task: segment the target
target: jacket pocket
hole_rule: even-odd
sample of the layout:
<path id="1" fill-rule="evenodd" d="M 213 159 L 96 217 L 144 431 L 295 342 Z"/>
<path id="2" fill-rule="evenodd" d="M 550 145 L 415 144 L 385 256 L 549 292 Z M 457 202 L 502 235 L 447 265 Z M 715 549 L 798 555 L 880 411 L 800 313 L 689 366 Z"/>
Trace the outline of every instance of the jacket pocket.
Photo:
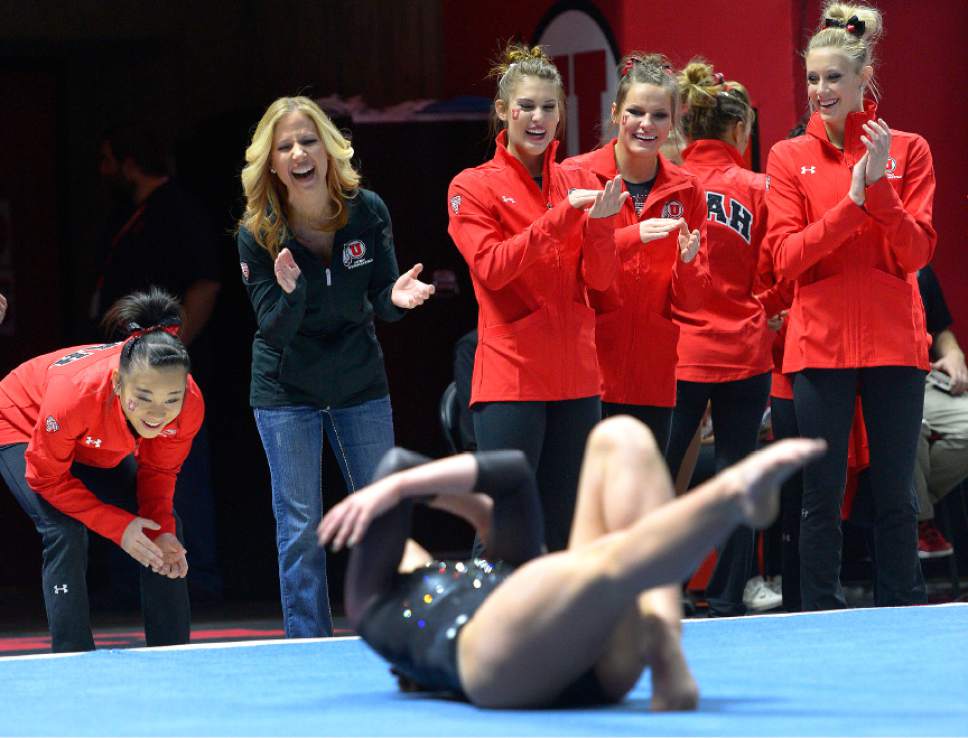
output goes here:
<path id="1" fill-rule="evenodd" d="M 918 331 L 915 324 L 915 305 L 913 287 L 909 282 L 877 268 L 869 270 L 868 287 L 869 291 L 868 304 L 865 311 L 867 318 L 863 327 L 864 353 L 861 360 L 868 365 L 919 365 L 920 346 L 926 343 L 926 336 Z"/>
<path id="2" fill-rule="evenodd" d="M 849 325 L 852 319 L 847 310 L 844 274 L 835 274 L 812 283 L 799 286 L 795 303 L 794 318 L 798 318 L 789 328 L 807 366 L 825 366 L 834 361 L 839 364 L 845 361 L 844 347 L 848 330 L 855 327 Z"/>
<path id="3" fill-rule="evenodd" d="M 543 396 L 549 392 L 560 349 L 556 344 L 550 313 L 545 305 L 528 315 L 510 323 L 492 325 L 482 329 L 479 341 L 481 376 L 475 379 L 475 387 L 482 388 L 488 397 L 512 400 L 517 399 L 523 394 Z"/>

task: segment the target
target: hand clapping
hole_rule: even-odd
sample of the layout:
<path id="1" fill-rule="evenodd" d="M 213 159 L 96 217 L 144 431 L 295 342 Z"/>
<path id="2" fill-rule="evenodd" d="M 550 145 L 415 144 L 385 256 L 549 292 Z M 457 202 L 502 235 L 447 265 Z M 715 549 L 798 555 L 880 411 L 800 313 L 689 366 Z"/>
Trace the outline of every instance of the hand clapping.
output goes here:
<path id="1" fill-rule="evenodd" d="M 690 263 L 695 257 L 698 252 L 700 245 L 700 231 L 696 229 L 690 232 L 685 220 L 680 218 L 678 222 L 679 231 L 678 238 L 678 242 L 681 260 L 685 263 Z"/>
<path id="2" fill-rule="evenodd" d="M 621 176 L 617 176 L 612 180 L 607 182 L 603 190 L 577 189 L 571 191 L 568 196 L 569 204 L 578 209 L 588 209 L 588 216 L 594 218 L 604 218 L 609 217 L 617 213 L 625 201 L 629 197 L 629 193 L 622 190 Z"/>
<path id="3" fill-rule="evenodd" d="M 391 292 L 391 302 L 396 306 L 402 309 L 411 309 L 424 303 L 435 291 L 434 285 L 422 282 L 417 279 L 423 268 L 422 263 L 416 263 L 411 269 L 400 276 L 396 281 Z"/>
<path id="4" fill-rule="evenodd" d="M 862 126 L 866 135 L 861 135 L 860 139 L 867 150 L 866 156 L 865 177 L 866 186 L 870 186 L 884 176 L 890 152 L 891 138 L 890 128 L 882 118 L 875 121 L 869 121 Z"/>
<path id="5" fill-rule="evenodd" d="M 288 248 L 284 248 L 280 252 L 274 262 L 274 272 L 278 283 L 283 290 L 287 293 L 291 293 L 295 290 L 297 282 L 301 272 L 291 252 Z"/>

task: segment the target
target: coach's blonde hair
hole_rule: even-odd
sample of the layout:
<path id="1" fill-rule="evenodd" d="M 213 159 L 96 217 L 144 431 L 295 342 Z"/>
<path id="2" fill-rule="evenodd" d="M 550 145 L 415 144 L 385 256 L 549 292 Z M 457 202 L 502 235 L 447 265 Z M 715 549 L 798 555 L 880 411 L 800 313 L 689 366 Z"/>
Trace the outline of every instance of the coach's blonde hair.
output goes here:
<path id="1" fill-rule="evenodd" d="M 240 175 L 246 202 L 245 212 L 238 227 L 245 227 L 274 260 L 290 236 L 286 218 L 286 190 L 278 178 L 271 173 L 271 157 L 275 128 L 281 118 L 289 113 L 300 112 L 313 121 L 325 149 L 328 161 L 326 177 L 327 190 L 337 209 L 327 230 L 337 230 L 346 224 L 348 216 L 345 201 L 355 196 L 360 184 L 360 176 L 350 162 L 354 152 L 352 146 L 317 104 L 307 97 L 280 97 L 268 107 L 258 124 L 245 154 L 246 163 Z"/>

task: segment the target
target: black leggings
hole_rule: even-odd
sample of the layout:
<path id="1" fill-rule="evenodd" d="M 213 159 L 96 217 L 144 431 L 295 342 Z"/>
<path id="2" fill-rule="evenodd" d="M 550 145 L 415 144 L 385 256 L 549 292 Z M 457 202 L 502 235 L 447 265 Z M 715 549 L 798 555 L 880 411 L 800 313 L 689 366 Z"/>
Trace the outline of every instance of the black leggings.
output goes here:
<path id="1" fill-rule="evenodd" d="M 601 399 L 597 396 L 582 399 L 542 402 L 532 401 L 479 403 L 472 408 L 476 436 L 479 450 L 519 449 L 524 453 L 535 474 L 545 525 L 545 539 L 549 551 L 563 550 L 567 545 L 576 504 L 579 475 L 587 437 L 601 418 Z"/>
<path id="2" fill-rule="evenodd" d="M 803 482 L 802 471 L 798 471 L 783 484 L 781 491 L 780 533 L 781 537 L 780 552 L 782 580 L 782 592 L 784 609 L 789 612 L 795 612 L 801 610 L 799 543 L 800 518 L 802 503 L 802 488 Z M 775 441 L 799 436 L 793 400 L 775 397 L 770 398 L 773 435 Z"/>
<path id="3" fill-rule="evenodd" d="M 30 517 L 42 538 L 43 550 L 42 582 L 43 593 L 54 652 L 92 651 L 95 646 L 91 629 L 87 583 L 88 547 L 88 530 L 85 525 L 55 508 L 30 488 L 26 481 L 25 443 L 0 446 L 0 472 L 18 503 Z M 145 621 L 146 643 L 150 646 L 172 645 L 188 643 L 190 634 L 190 608 L 186 578 L 170 579 L 137 564 L 126 555 L 121 563 L 139 571 L 142 609 Z M 70 472 L 101 500 L 135 512 L 136 463 L 133 456 L 128 456 L 117 467 L 105 469 L 74 463 Z M 181 524 L 176 515 L 177 538 L 184 542 Z"/>
<path id="4" fill-rule="evenodd" d="M 491 544 L 486 551 L 486 558 L 517 566 L 541 554 L 543 545 L 543 523 L 534 476 L 522 452 L 512 451 L 475 452 L 478 468 L 478 477 L 473 489 L 486 494 L 494 500 L 491 517 Z M 408 498 L 372 522 L 361 542 L 352 549 L 346 576 L 344 605 L 351 624 L 354 628 L 371 602 L 389 591 L 393 587 L 406 542 L 411 532 L 411 518 L 414 499 Z M 385 455 L 373 474 L 373 482 L 395 472 L 431 461 L 422 455 L 395 447 Z"/>
<path id="5" fill-rule="evenodd" d="M 646 425 L 652 433 L 659 449 L 664 455 L 668 445 L 673 413 L 673 408 L 656 406 L 603 402 L 602 407 L 603 417 L 611 417 L 624 414 L 634 417 Z"/>
<path id="6" fill-rule="evenodd" d="M 707 403 L 711 402 L 713 427 L 715 435 L 715 474 L 755 451 L 760 424 L 767 403 L 771 382 L 771 373 L 767 372 L 746 379 L 719 383 L 677 382 L 677 401 L 673 416 L 667 459 L 673 479 L 677 476 L 687 449 L 702 419 Z M 719 616 L 744 614 L 746 609 L 742 598 L 746 583 L 753 573 L 755 542 L 754 530 L 746 526 L 739 526 L 719 549 L 719 557 L 706 589 L 711 614 Z"/>
<path id="7" fill-rule="evenodd" d="M 806 611 L 846 607 L 840 580 L 842 537 L 840 521 L 846 475 L 848 447 L 856 396 L 860 393 L 870 449 L 870 478 L 875 510 L 874 541 L 876 550 L 875 605 L 906 605 L 926 602 L 925 587 L 917 553 L 917 504 L 912 481 L 923 409 L 924 372 L 914 367 L 889 366 L 854 369 L 805 369 L 794 376 L 794 400 L 799 431 L 806 437 L 824 438 L 829 446 L 825 456 L 804 468 L 800 540 L 802 606 Z"/>

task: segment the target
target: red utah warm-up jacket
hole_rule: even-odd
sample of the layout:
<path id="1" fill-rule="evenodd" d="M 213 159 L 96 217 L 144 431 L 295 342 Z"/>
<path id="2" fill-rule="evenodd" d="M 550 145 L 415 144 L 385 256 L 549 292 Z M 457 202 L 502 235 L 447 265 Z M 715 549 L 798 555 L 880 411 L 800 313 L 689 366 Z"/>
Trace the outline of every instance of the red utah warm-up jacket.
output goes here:
<path id="1" fill-rule="evenodd" d="M 0 381 L 0 444 L 26 443 L 26 482 L 53 507 L 76 519 L 95 532 L 119 544 L 124 531 L 135 515 L 102 501 L 71 473 L 72 462 L 103 468 L 116 467 L 128 454 L 136 454 L 138 465 L 136 488 L 139 515 L 160 524 L 160 530 L 144 532 L 153 538 L 163 533 L 175 533 L 173 500 L 176 478 L 204 418 L 204 403 L 200 390 L 189 375 L 181 413 L 153 439 L 137 438 L 129 428 L 119 400 L 113 389 L 112 372 L 118 368 L 122 343 L 72 347 L 30 359 Z"/>
<path id="2" fill-rule="evenodd" d="M 740 380 L 768 372 L 772 366 L 770 344 L 773 334 L 766 327 L 766 312 L 754 293 L 763 238 L 766 230 L 766 176 L 747 169 L 737 149 L 726 142 L 711 139 L 695 141 L 683 151 L 684 167 L 697 176 L 706 194 L 708 226 L 707 247 L 712 284 L 701 310 L 684 312 L 674 309 L 674 318 L 680 327 L 678 379 L 695 382 L 726 382 Z"/>
<path id="3" fill-rule="evenodd" d="M 867 151 L 860 139 L 863 123 L 876 117 L 876 106 L 869 102 L 864 112 L 851 113 L 846 121 L 843 152 L 829 142 L 820 114 L 813 115 L 803 136 L 779 142 L 771 149 L 767 171 L 771 181 L 767 199 L 769 214 L 767 242 L 775 258 L 778 275 L 795 283 L 782 369 L 787 374 L 806 368 L 845 368 L 895 365 L 928 368 L 928 336 L 915 272 L 931 260 L 937 239 L 932 224 L 932 205 L 935 182 L 930 149 L 919 135 L 893 130 L 890 154 L 885 175 L 867 189 L 864 207 L 857 207 L 848 197 L 852 167 Z"/>
<path id="4" fill-rule="evenodd" d="M 670 407 L 675 405 L 678 327 L 672 320 L 673 307 L 684 312 L 701 309 L 710 278 L 706 260 L 706 210 L 705 195 L 696 177 L 659 155 L 656 177 L 641 214 L 637 215 L 630 199 L 616 216 L 615 244 L 621 265 L 618 277 L 608 289 L 589 291 L 597 314 L 596 341 L 603 382 L 603 400 L 614 403 Z M 641 220 L 658 217 L 684 217 L 690 230 L 700 229 L 701 244 L 697 256 L 688 264 L 681 261 L 676 231 L 662 239 L 643 244 L 638 233 Z M 599 188 L 619 174 L 614 151 L 616 143 L 614 138 L 610 143 L 588 153 L 567 159 L 562 166 L 571 169 L 586 169 L 596 176 Z"/>
<path id="5" fill-rule="evenodd" d="M 613 236 L 614 218 L 590 218 L 585 211 L 570 206 L 567 193 L 574 188 L 599 189 L 598 181 L 583 172 L 564 169 L 554 161 L 558 141 L 552 142 L 545 154 L 541 190 L 520 161 L 506 150 L 506 132 L 500 132 L 494 157 L 480 166 L 462 171 L 452 181 L 448 193 L 449 233 L 468 265 L 479 306 L 479 340 L 473 373 L 471 403 L 495 401 L 550 401 L 599 396 L 601 386 L 595 350 L 595 319 L 585 288 L 607 289 L 618 269 Z"/>

